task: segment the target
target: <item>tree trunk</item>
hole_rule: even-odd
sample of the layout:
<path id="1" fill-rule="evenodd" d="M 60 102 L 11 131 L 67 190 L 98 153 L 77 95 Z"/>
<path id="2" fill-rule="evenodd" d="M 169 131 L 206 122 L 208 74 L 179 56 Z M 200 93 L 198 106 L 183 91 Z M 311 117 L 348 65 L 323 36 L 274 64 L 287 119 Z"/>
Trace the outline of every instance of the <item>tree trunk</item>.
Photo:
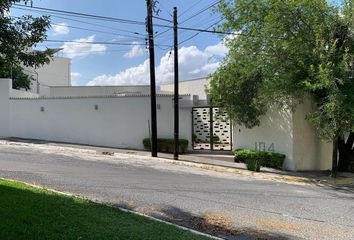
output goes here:
<path id="1" fill-rule="evenodd" d="M 340 137 L 338 143 L 339 159 L 338 166 L 338 170 L 341 171 L 353 171 L 353 169 L 351 169 L 351 167 L 354 163 L 354 151 L 353 147 L 354 139 L 354 132 L 350 132 L 348 139 L 345 141 L 344 137 Z"/>
<path id="2" fill-rule="evenodd" d="M 339 137 L 336 136 L 333 140 L 333 144 L 332 159 L 332 171 L 331 176 L 334 178 L 338 177 L 337 176 L 338 159 L 338 143 Z"/>

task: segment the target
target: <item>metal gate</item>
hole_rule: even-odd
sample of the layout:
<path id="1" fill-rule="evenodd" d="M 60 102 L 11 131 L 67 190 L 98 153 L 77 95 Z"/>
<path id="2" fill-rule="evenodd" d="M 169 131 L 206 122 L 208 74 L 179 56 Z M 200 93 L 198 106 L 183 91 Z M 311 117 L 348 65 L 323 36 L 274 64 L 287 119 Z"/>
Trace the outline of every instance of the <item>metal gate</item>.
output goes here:
<path id="1" fill-rule="evenodd" d="M 212 107 L 194 107 L 192 110 L 192 142 L 193 150 L 199 150 L 232 151 L 232 132 L 231 121 L 229 120 L 226 112 L 221 112 L 220 108 Z"/>

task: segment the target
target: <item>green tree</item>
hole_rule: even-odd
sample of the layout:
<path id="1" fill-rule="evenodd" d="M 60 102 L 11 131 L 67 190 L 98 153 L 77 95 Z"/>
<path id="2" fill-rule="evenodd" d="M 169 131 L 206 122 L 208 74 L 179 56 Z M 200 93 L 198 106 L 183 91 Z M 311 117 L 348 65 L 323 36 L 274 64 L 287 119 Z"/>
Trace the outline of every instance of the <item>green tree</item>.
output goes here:
<path id="1" fill-rule="evenodd" d="M 49 17 L 47 16 L 40 17 L 26 16 L 15 18 L 8 15 L 9 10 L 12 5 L 18 3 L 23 2 L 27 4 L 28 1 L 18 0 L 0 0 L 0 77 L 5 78 L 13 77 L 13 84 L 14 88 L 24 88 L 28 89 L 30 85 L 30 78 L 23 71 L 22 66 L 31 67 L 38 67 L 46 63 L 48 64 L 53 53 L 52 50 L 48 49 L 44 51 L 28 51 L 37 44 L 46 40 L 46 31 L 50 26 Z"/>
<path id="2" fill-rule="evenodd" d="M 333 141 L 333 170 L 337 169 L 337 152 L 339 147 L 339 170 L 347 170 L 354 157 L 353 143 L 354 139 L 354 47 L 354 0 L 343 0 L 342 5 L 335 6 L 324 0 L 238 0 L 230 1 L 222 0 L 216 10 L 221 13 L 225 21 L 219 26 L 219 30 L 235 32 L 237 36 L 226 40 L 229 51 L 216 73 L 211 76 L 210 93 L 213 103 L 224 107 L 234 121 L 247 127 L 251 128 L 260 124 L 260 117 L 266 113 L 268 108 L 274 104 L 294 110 L 298 104 L 302 102 L 305 97 L 310 97 L 314 102 L 315 108 L 306 117 L 316 128 L 319 136 L 323 139 Z"/>

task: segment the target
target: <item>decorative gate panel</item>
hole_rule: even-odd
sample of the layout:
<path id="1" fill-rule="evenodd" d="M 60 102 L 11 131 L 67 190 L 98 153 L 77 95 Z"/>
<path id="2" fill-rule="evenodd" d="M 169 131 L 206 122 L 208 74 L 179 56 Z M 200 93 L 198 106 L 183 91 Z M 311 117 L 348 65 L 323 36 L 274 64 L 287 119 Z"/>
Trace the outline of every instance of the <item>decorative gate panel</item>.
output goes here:
<path id="1" fill-rule="evenodd" d="M 193 122 L 192 125 L 193 132 L 192 130 L 193 150 L 232 150 L 232 132 L 231 123 L 227 116 L 227 112 L 219 112 L 222 111 L 218 108 L 204 107 L 193 108 L 192 115 Z"/>
<path id="2" fill-rule="evenodd" d="M 193 149 L 196 150 L 211 150 L 211 142 L 210 135 L 211 131 L 210 116 L 210 108 L 193 108 L 193 133 L 192 137 L 193 141 Z"/>
<path id="3" fill-rule="evenodd" d="M 213 124 L 212 130 L 213 134 L 213 150 L 226 150 L 231 151 L 232 149 L 232 143 L 231 145 L 232 137 L 232 130 L 231 125 L 226 112 L 222 111 L 218 108 L 213 108 L 213 120 L 212 124 Z"/>

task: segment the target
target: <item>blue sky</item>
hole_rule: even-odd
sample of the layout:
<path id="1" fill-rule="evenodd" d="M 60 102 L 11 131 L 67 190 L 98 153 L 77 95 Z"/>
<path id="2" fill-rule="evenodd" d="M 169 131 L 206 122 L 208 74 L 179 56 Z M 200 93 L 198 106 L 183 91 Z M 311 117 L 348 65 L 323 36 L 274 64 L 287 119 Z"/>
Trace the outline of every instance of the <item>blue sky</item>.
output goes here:
<path id="1" fill-rule="evenodd" d="M 97 44 L 55 43 L 51 42 L 40 45 L 40 47 L 61 47 L 65 49 L 58 55 L 72 58 L 72 79 L 74 85 L 113 85 L 136 84 L 147 84 L 149 77 L 148 69 L 147 52 L 144 46 L 123 46 L 104 44 Z M 127 43 L 145 43 L 145 26 L 118 23 L 77 18 L 71 16 L 51 15 L 52 28 L 48 33 L 48 39 L 68 41 Z M 203 33 L 180 45 L 180 61 L 181 79 L 189 79 L 205 76 L 216 69 L 219 61 L 226 51 L 218 35 L 213 34 Z M 33 0 L 33 6 L 85 13 L 134 20 L 144 22 L 146 15 L 146 0 L 132 0 L 128 1 L 118 0 L 107 0 L 103 1 L 91 0 L 63 0 L 59 1 L 39 0 Z M 172 8 L 176 6 L 180 15 L 181 26 L 199 28 L 206 28 L 219 20 L 219 15 L 212 15 L 209 10 L 190 19 L 182 24 L 182 22 L 217 1 L 213 0 L 160 0 L 159 6 L 161 10 L 160 17 L 171 19 Z M 156 48 L 156 58 L 157 78 L 159 83 L 173 81 L 173 57 L 169 55 L 170 47 L 161 46 Z M 156 45 L 172 45 L 173 38 L 172 31 L 168 31 L 155 40 Z M 14 8 L 10 11 L 12 16 L 19 16 L 25 14 L 38 15 L 42 13 Z M 195 34 L 195 32 L 180 30 L 179 35 L 180 42 Z M 166 25 L 170 23 L 155 19 L 153 23 Z M 155 32 L 160 33 L 168 28 L 155 27 Z M 76 29 L 85 28 L 90 30 Z"/>

